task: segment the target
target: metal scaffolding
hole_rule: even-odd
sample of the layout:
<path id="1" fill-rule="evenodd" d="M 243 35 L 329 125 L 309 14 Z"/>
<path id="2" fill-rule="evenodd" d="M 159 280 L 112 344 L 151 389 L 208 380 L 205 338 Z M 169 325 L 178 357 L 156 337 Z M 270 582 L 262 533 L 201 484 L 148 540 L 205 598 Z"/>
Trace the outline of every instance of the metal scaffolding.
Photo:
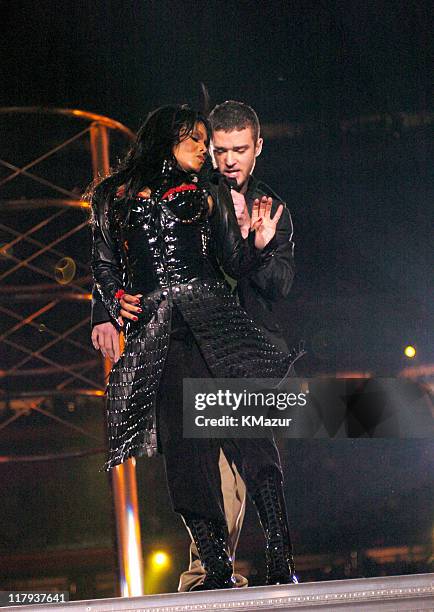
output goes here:
<path id="1" fill-rule="evenodd" d="M 104 395 L 106 368 L 90 343 L 90 300 L 91 296 L 89 206 L 80 196 L 90 181 L 108 173 L 112 160 L 134 138 L 134 134 L 120 123 L 106 117 L 79 110 L 30 107 L 0 108 L 0 124 L 7 137 L 3 139 L 0 152 L 0 348 L 0 440 L 3 462 L 51 460 L 103 452 L 104 446 L 103 428 L 74 422 L 75 405 L 84 398 L 100 398 Z M 143 570 L 134 461 L 117 468 L 111 479 L 116 517 L 121 595 L 143 595 Z M 81 443 L 66 451 L 36 453 L 23 451 L 10 443 L 16 436 L 7 436 L 13 427 L 20 431 L 33 426 L 35 418 L 46 419 L 50 424 L 79 437 Z M 128 521 L 133 517 L 134 529 L 127 524 L 124 504 L 128 504 Z M 58 412 L 59 400 L 69 405 L 67 411 Z"/>

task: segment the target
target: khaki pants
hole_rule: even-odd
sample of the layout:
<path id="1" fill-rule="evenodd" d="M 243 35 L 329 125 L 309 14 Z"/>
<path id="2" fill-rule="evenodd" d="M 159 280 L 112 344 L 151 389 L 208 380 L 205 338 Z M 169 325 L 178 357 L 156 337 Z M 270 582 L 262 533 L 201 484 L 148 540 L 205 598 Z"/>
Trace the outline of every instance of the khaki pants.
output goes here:
<path id="1" fill-rule="evenodd" d="M 220 451 L 219 464 L 221 479 L 221 483 L 225 514 L 228 530 L 228 542 L 229 554 L 234 562 L 235 560 L 235 554 L 243 522 L 245 512 L 246 494 L 246 487 L 234 464 L 230 465 L 222 451 Z M 190 560 L 189 569 L 181 574 L 178 589 L 178 591 L 189 591 L 193 586 L 197 586 L 203 582 L 205 575 L 205 571 L 201 563 L 196 546 L 193 541 L 190 545 Z M 247 579 L 239 574 L 234 573 L 237 587 L 246 587 L 248 583 Z"/>

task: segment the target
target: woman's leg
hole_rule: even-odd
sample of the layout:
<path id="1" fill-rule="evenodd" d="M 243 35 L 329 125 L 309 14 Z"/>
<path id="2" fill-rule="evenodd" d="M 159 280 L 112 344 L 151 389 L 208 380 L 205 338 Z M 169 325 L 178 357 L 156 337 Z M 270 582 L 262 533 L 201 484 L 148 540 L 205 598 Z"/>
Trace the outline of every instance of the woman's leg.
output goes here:
<path id="1" fill-rule="evenodd" d="M 206 378 L 210 376 L 208 369 L 192 336 L 187 328 L 184 334 L 179 332 L 172 338 L 159 390 L 158 401 L 158 421 L 160 441 L 164 457 L 169 491 L 174 511 L 181 515 L 196 546 L 203 566 L 206 572 L 205 581 L 194 590 L 202 590 L 233 587 L 233 566 L 228 552 L 226 527 L 219 469 L 220 446 L 218 441 L 207 439 L 189 439 L 183 437 L 182 401 L 183 396 L 182 379 L 188 377 Z"/>
<path id="2" fill-rule="evenodd" d="M 282 479 L 279 471 L 273 470 L 268 473 L 264 474 L 251 497 L 257 511 L 264 533 L 266 541 L 266 547 L 265 552 L 266 556 L 267 574 L 266 585 L 278 584 L 297 583 L 292 545 L 291 541 Z"/>
<path id="3" fill-rule="evenodd" d="M 267 585 L 275 584 L 296 583 L 295 569 L 283 485 L 283 477 L 277 447 L 272 439 L 236 439 L 225 441 L 226 452 L 232 457 L 246 484 L 247 490 L 256 508 L 265 535 L 266 545 Z"/>
<path id="4" fill-rule="evenodd" d="M 220 450 L 219 462 L 219 466 L 221 481 L 221 487 L 224 503 L 225 515 L 228 531 L 228 537 L 227 542 L 229 555 L 234 563 L 237 546 L 243 522 L 245 512 L 246 492 L 246 487 L 234 463 L 229 464 L 222 450 Z M 181 574 L 178 589 L 178 591 L 183 592 L 193 590 L 198 586 L 203 583 L 206 573 L 202 565 L 197 548 L 193 539 L 190 545 L 190 555 L 189 568 Z M 243 576 L 234 572 L 235 587 L 248 587 L 248 580 Z"/>
<path id="5" fill-rule="evenodd" d="M 183 378 L 189 377 L 208 378 L 209 373 L 191 336 L 178 334 L 171 341 L 157 397 L 157 407 L 159 440 L 165 464 L 169 493 L 174 511 L 184 516 L 198 517 L 214 520 L 225 524 L 219 469 L 219 447 L 217 441 L 206 439 L 191 439 L 183 437 Z"/>

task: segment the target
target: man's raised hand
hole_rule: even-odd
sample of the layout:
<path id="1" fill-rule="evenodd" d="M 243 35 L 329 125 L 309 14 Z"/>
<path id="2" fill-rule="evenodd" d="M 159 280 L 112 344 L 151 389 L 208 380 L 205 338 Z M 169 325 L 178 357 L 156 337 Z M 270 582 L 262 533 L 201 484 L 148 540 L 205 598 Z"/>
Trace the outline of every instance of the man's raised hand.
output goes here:
<path id="1" fill-rule="evenodd" d="M 255 247 L 261 250 L 272 240 L 276 232 L 277 224 L 283 212 L 284 206 L 280 204 L 273 218 L 271 217 L 272 203 L 272 197 L 263 196 L 261 199 L 258 198 L 254 200 L 251 221 L 251 229 L 255 231 Z"/>

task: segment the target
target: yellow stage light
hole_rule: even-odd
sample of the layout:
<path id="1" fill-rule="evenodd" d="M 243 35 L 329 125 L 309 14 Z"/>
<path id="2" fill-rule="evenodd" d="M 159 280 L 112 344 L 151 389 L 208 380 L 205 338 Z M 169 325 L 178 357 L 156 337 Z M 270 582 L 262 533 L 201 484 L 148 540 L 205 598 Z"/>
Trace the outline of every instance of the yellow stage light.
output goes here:
<path id="1" fill-rule="evenodd" d="M 167 567 L 168 567 L 170 560 L 169 555 L 166 553 L 162 551 L 158 551 L 154 553 L 153 554 L 151 560 L 152 565 L 154 569 L 163 569 Z"/>
<path id="2" fill-rule="evenodd" d="M 404 352 L 405 356 L 411 359 L 415 357 L 416 353 L 416 349 L 413 346 L 409 345 L 405 347 Z"/>

